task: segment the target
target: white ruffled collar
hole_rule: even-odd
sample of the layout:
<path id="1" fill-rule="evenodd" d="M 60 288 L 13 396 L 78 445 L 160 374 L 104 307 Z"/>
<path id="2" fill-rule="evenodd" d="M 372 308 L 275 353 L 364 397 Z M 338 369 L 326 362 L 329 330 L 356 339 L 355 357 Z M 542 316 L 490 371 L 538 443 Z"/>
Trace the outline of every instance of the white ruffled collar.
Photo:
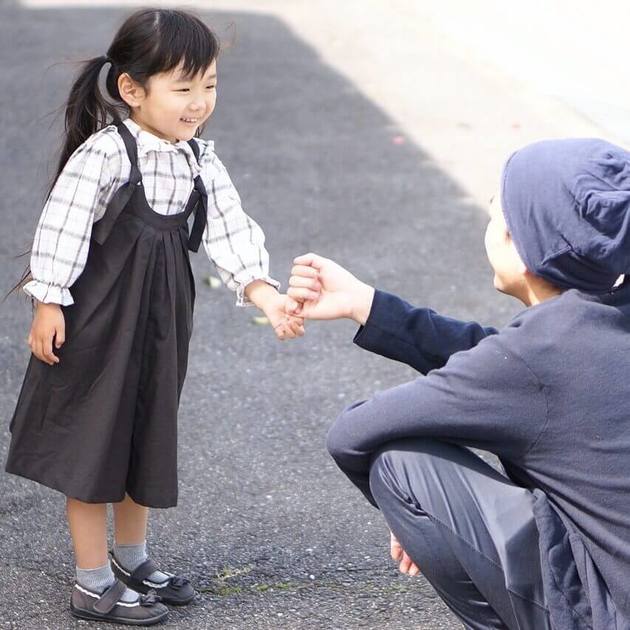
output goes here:
<path id="1" fill-rule="evenodd" d="M 201 169 L 190 146 L 187 141 L 180 140 L 174 143 L 159 137 L 143 129 L 134 121 L 130 118 L 127 118 L 123 121 L 134 137 L 137 145 L 138 157 L 139 158 L 151 151 L 158 152 L 184 152 L 195 175 L 199 173 Z"/>

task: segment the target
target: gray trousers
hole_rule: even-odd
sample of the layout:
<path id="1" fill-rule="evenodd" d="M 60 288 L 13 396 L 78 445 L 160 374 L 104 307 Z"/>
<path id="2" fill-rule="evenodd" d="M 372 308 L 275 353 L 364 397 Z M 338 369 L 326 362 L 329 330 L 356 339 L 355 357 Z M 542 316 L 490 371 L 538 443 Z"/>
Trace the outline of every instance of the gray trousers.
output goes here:
<path id="1" fill-rule="evenodd" d="M 468 449 L 439 441 L 413 439 L 388 444 L 374 459 L 370 471 L 370 489 L 392 532 L 449 608 L 471 629 L 545 630 L 551 628 L 542 586 L 537 530 L 532 512 L 533 498 L 528 490 L 517 486 Z"/>

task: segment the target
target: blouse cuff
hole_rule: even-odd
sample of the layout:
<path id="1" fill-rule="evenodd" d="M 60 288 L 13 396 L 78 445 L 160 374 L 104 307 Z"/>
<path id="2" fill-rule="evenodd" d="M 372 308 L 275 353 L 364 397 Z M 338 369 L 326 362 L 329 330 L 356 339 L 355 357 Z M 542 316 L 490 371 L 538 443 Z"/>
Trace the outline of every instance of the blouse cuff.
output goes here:
<path id="1" fill-rule="evenodd" d="M 75 304 L 69 289 L 57 285 L 45 283 L 37 280 L 31 280 L 23 288 L 24 292 L 33 298 L 43 303 L 52 303 L 67 306 Z"/>
<path id="2" fill-rule="evenodd" d="M 261 277 L 252 277 L 243 282 L 238 282 L 235 289 L 237 297 L 236 304 L 237 307 L 246 307 L 253 306 L 253 302 L 250 301 L 245 294 L 245 288 L 252 282 L 256 280 L 262 280 L 268 284 L 279 290 L 281 286 L 279 282 L 268 276 Z"/>

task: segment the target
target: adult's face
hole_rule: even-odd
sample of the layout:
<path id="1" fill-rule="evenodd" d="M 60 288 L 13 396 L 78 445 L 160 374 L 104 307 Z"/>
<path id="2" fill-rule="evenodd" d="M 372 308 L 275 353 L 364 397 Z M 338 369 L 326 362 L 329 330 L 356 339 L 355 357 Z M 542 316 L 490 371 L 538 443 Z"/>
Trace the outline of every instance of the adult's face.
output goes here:
<path id="1" fill-rule="evenodd" d="M 495 194 L 490 203 L 490 218 L 485 235 L 485 246 L 488 259 L 494 271 L 494 286 L 499 291 L 520 298 L 525 287 L 525 279 L 526 269 L 517 251 L 508 229 L 500 203 L 500 194 Z"/>

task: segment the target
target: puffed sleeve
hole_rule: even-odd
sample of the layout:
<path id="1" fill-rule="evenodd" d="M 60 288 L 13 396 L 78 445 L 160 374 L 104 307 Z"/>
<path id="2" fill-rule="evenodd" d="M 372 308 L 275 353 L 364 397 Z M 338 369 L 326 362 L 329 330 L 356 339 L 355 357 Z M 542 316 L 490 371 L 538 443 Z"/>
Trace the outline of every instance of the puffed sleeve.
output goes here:
<path id="1" fill-rule="evenodd" d="M 226 169 L 213 151 L 207 149 L 201 161 L 201 175 L 208 194 L 208 218 L 203 240 L 204 246 L 211 261 L 216 265 L 218 273 L 226 286 L 237 293 L 237 306 L 245 306 L 250 304 L 244 293 L 245 287 L 254 280 L 260 279 L 277 288 L 281 285 L 269 276 L 269 256 L 265 246 L 265 236 L 259 225 L 242 210 L 240 197 L 232 182 Z"/>
<path id="2" fill-rule="evenodd" d="M 119 182 L 116 173 L 117 148 L 115 142 L 104 134 L 95 134 L 79 147 L 70 157 L 59 176 L 45 204 L 38 223 L 32 248 L 30 266 L 33 279 L 24 286 L 24 292 L 41 302 L 68 305 L 74 304 L 70 288 L 83 271 L 88 255 L 92 226 L 95 221 L 101 218 Z"/>

